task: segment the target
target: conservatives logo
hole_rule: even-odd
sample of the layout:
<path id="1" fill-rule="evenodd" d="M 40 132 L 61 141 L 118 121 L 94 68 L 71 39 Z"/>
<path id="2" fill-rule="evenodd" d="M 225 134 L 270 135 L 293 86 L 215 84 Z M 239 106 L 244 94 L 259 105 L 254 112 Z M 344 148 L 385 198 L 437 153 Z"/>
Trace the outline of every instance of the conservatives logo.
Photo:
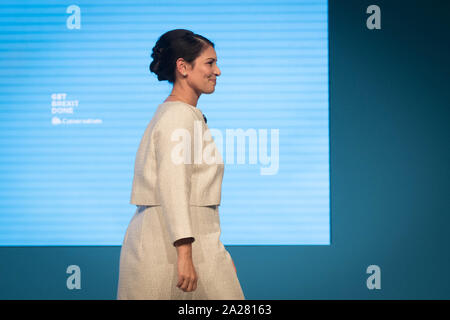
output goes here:
<path id="1" fill-rule="evenodd" d="M 71 100 L 67 99 L 67 93 L 53 93 L 51 96 L 51 114 L 63 114 L 68 116 L 73 115 L 78 108 L 79 104 L 79 100 Z M 89 124 L 101 124 L 103 123 L 102 119 L 75 119 L 61 118 L 57 116 L 53 116 L 51 120 L 51 125 L 56 125 Z"/>

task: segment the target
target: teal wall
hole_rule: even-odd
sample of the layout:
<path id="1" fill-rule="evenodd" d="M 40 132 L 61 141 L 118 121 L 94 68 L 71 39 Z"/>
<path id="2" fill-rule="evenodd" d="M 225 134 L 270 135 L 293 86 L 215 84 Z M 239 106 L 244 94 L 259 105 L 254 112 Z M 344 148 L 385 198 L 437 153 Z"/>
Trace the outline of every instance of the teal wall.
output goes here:
<path id="1" fill-rule="evenodd" d="M 449 1 L 329 1 L 329 9 L 331 219 L 331 246 L 227 246 L 235 262 L 246 299 L 450 299 L 450 263 L 449 236 L 450 210 L 448 184 L 450 180 L 449 119 L 450 94 L 448 77 L 450 73 L 448 27 L 450 8 Z M 0 247 L 0 299 L 114 299 L 116 292 L 120 247 Z M 81 290 L 67 290 L 66 285 L 66 267 L 72 263 L 81 267 Z M 381 9 L 381 30 L 367 30 L 365 8 L 376 3 Z M 369 290 L 366 286 L 366 268 L 373 264 L 381 267 L 381 290 Z"/>

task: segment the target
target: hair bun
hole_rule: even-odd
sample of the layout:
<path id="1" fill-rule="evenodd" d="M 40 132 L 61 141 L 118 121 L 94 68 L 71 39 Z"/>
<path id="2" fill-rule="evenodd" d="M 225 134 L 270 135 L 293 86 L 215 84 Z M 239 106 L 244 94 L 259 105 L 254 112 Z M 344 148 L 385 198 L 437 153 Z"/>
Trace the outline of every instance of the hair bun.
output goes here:
<path id="1" fill-rule="evenodd" d="M 151 57 L 153 58 L 153 62 L 150 65 L 150 71 L 153 72 L 159 76 L 160 70 L 161 60 L 163 56 L 163 54 L 162 56 L 164 50 L 158 44 L 153 47 Z"/>
<path id="2" fill-rule="evenodd" d="M 163 52 L 163 48 L 162 48 L 158 45 L 156 45 L 153 49 L 152 58 L 157 59 L 159 60 L 161 57 Z"/>

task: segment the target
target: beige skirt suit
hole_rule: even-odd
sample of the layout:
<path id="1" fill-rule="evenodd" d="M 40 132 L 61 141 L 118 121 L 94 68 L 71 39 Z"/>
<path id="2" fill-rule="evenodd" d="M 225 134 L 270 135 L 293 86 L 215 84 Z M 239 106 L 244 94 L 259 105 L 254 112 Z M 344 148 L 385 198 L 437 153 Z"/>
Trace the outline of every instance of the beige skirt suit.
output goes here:
<path id="1" fill-rule="evenodd" d="M 130 204 L 138 206 L 128 226 L 121 248 L 117 299 L 143 299 L 186 300 L 199 299 L 218 300 L 225 299 L 236 300 L 245 298 L 229 253 L 220 240 L 221 231 L 220 226 L 219 209 L 224 168 L 223 160 L 209 132 L 202 113 L 198 108 L 180 101 L 170 101 L 159 105 L 142 138 L 136 156 Z M 197 289 L 192 292 L 185 292 L 175 286 L 178 282 L 176 240 L 190 237 L 194 238 L 192 245 L 192 258 L 198 278 Z"/>

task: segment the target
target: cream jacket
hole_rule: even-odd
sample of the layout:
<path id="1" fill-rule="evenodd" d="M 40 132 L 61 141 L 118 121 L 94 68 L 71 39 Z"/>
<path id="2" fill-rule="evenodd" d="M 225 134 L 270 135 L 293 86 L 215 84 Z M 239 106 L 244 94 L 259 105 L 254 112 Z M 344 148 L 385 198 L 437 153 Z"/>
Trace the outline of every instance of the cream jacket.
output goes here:
<path id="1" fill-rule="evenodd" d="M 179 101 L 170 101 L 159 105 L 145 131 L 136 154 L 134 173 L 130 203 L 137 205 L 160 205 L 168 228 L 172 243 L 179 239 L 193 237 L 190 215 L 190 206 L 202 206 L 219 205 L 221 200 L 221 189 L 224 170 L 223 160 L 216 146 L 203 117 L 201 110 L 189 104 Z"/>

